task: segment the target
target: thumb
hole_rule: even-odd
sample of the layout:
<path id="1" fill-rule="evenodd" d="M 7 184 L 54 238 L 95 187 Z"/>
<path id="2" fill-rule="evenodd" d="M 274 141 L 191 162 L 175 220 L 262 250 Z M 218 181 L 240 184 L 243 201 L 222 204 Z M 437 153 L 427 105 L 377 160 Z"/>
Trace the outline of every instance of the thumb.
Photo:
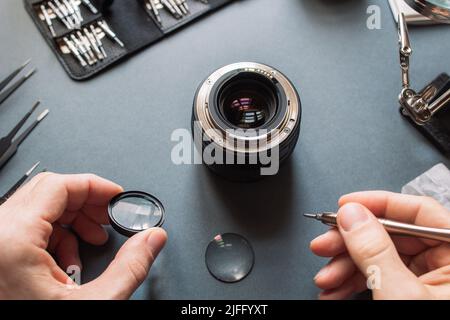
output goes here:
<path id="1" fill-rule="evenodd" d="M 79 293 L 82 299 L 128 299 L 146 278 L 151 267 L 157 256 L 164 246 L 167 240 L 167 234 L 163 229 L 157 228 L 153 228 L 140 233 L 127 240 L 103 274 L 95 280 L 83 286 Z"/>
<path id="2" fill-rule="evenodd" d="M 366 208 L 360 204 L 350 203 L 344 206 L 339 210 L 337 218 L 338 226 L 343 238 L 348 251 L 353 261 L 368 280 L 367 282 L 368 288 L 373 290 L 374 298 L 393 299 L 401 297 L 405 298 L 405 290 L 417 289 L 419 282 L 417 278 L 405 265 L 401 259 L 390 237 L 387 232 L 374 215 Z"/>

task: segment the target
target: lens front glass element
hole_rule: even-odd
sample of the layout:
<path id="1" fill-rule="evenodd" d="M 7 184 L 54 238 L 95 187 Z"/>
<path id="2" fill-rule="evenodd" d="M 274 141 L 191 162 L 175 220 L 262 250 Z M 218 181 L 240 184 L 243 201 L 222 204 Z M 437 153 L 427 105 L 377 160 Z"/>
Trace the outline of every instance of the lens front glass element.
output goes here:
<path id="1" fill-rule="evenodd" d="M 109 211 L 110 217 L 116 228 L 123 229 L 128 233 L 132 232 L 137 233 L 153 227 L 157 227 L 161 226 L 164 220 L 164 210 L 161 204 L 153 197 L 144 193 L 130 192 L 116 198 L 110 205 Z"/>

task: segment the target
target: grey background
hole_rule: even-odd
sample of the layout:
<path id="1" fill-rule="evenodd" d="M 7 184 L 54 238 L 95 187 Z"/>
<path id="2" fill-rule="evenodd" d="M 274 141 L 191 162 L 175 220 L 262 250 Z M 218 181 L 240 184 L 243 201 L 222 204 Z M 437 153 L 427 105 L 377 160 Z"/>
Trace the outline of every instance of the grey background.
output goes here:
<path id="1" fill-rule="evenodd" d="M 20 148 L 19 152 L 0 173 L 0 192 L 4 192 L 37 160 L 52 171 L 64 173 L 92 172 L 118 182 L 126 189 L 137 189 L 153 193 L 166 205 L 167 213 L 166 228 L 171 239 L 152 270 L 151 275 L 133 297 L 141 299 L 279 299 L 315 299 L 318 293 L 311 279 L 326 261 L 310 254 L 309 241 L 325 230 L 324 226 L 304 219 L 301 213 L 318 210 L 335 210 L 339 196 L 352 191 L 371 189 L 401 190 L 401 186 L 439 162 L 449 163 L 440 153 L 398 114 L 396 98 L 400 90 L 396 27 L 386 1 L 342 0 L 247 0 L 234 3 L 147 49 L 96 78 L 86 82 L 74 82 L 66 75 L 18 0 L 1 0 L 0 5 L 0 69 L 2 77 L 30 57 L 39 72 L 2 105 L 0 127 L 2 137 L 39 97 L 52 112 Z M 211 174 L 203 166 L 174 166 L 170 159 L 172 130 L 179 128 L 189 128 L 193 95 L 200 81 L 218 67 L 238 61 L 256 61 L 275 66 L 286 74 L 298 88 L 303 105 L 303 120 L 300 142 L 291 161 L 277 176 L 252 184 L 240 184 L 228 182 Z M 238 232 L 252 241 L 256 254 L 256 265 L 250 276 L 240 283 L 231 285 L 218 282 L 209 275 L 204 263 L 204 251 L 208 243 L 217 233 Z M 447 56 L 450 49 L 450 32 L 446 26 L 411 29 L 414 50 L 412 82 L 417 89 L 448 68 Z M 110 243 L 100 248 L 82 245 L 85 282 L 101 273 L 125 239 L 111 231 Z M 371 4 L 381 5 L 382 30 L 366 29 L 367 7 Z"/>

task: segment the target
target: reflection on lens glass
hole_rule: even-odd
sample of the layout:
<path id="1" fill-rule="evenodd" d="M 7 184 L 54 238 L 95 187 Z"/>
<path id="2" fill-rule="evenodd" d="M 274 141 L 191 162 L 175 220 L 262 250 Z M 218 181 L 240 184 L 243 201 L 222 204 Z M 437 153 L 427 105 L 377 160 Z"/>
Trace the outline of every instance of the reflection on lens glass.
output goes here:
<path id="1" fill-rule="evenodd" d="M 224 105 L 224 113 L 229 121 L 236 126 L 243 128 L 256 128 L 264 124 L 269 112 L 267 103 L 258 93 L 244 92 L 238 92 L 229 99 L 229 105 Z"/>
<path id="2" fill-rule="evenodd" d="M 450 0 L 428 0 L 426 1 L 436 6 L 441 7 L 448 9 L 450 9 Z"/>
<path id="3" fill-rule="evenodd" d="M 255 129 L 264 125 L 276 114 L 278 101 L 277 98 L 275 85 L 266 78 L 260 75 L 243 73 L 230 79 L 219 92 L 218 101 L 219 109 L 226 121 L 233 126 L 244 129 Z"/>
<path id="4" fill-rule="evenodd" d="M 113 227 L 123 234 L 129 236 L 147 229 L 161 226 L 164 220 L 164 209 L 159 201 L 150 195 L 138 192 L 131 192 L 129 193 L 125 193 L 113 199 L 109 209 L 109 213 Z"/>
<path id="5" fill-rule="evenodd" d="M 221 281 L 229 283 L 233 283 L 243 280 L 252 270 L 254 263 L 254 252 L 249 242 L 241 236 L 236 234 L 229 233 L 227 234 L 217 235 L 210 243 L 207 248 L 205 257 L 207 267 L 212 276 Z"/>

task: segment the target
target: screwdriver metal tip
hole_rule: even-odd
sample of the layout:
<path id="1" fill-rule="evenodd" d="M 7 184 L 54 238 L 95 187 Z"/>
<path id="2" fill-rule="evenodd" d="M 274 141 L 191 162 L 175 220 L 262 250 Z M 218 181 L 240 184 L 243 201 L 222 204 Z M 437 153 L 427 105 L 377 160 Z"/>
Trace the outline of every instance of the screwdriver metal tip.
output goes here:
<path id="1" fill-rule="evenodd" d="M 34 171 L 40 164 L 40 161 L 38 162 L 30 169 L 29 170 L 28 172 L 27 170 L 26 176 L 30 176 Z"/>
<path id="2" fill-rule="evenodd" d="M 49 111 L 49 109 L 47 109 L 44 111 L 38 116 L 37 121 L 40 122 L 48 115 Z"/>
<path id="3" fill-rule="evenodd" d="M 24 63 L 23 63 L 21 67 L 24 68 L 31 62 L 31 59 L 26 60 Z"/>
<path id="4" fill-rule="evenodd" d="M 38 69 L 34 68 L 28 72 L 25 76 L 26 79 L 30 78 L 36 71 Z"/>
<path id="5" fill-rule="evenodd" d="M 32 107 L 30 111 L 30 113 L 33 113 L 38 107 L 41 103 L 40 101 L 36 101 Z"/>
<path id="6" fill-rule="evenodd" d="M 317 218 L 317 215 L 315 214 L 306 213 L 302 215 L 304 215 L 304 217 L 315 219 Z"/>

